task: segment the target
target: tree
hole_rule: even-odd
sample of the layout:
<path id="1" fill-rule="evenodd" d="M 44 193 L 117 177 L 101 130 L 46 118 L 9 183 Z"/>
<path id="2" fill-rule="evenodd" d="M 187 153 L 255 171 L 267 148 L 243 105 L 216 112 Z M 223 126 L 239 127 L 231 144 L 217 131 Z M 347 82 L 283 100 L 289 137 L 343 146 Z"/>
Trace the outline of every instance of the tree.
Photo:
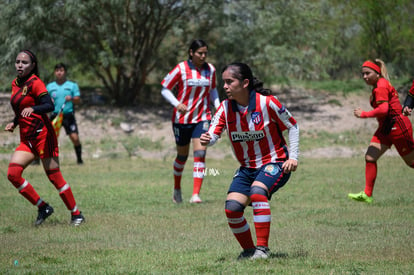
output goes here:
<path id="1" fill-rule="evenodd" d="M 414 32 L 413 28 L 414 22 L 414 2 L 409 0 L 383 1 L 368 0 L 364 1 L 352 2 L 351 7 L 358 11 L 356 18 L 362 29 L 359 39 L 359 49 L 361 53 L 366 58 L 380 58 L 393 67 L 396 74 L 402 74 L 409 72 L 414 75 L 413 63 L 414 61 Z"/>
<path id="2" fill-rule="evenodd" d="M 20 0 L 16 1 L 5 1 L 1 13 L 2 17 L 10 28 L 1 36 L 2 50 L 8 47 L 13 49 L 2 57 L 4 63 L 11 60 L 22 46 L 28 47 L 47 48 L 54 52 L 62 50 L 85 69 L 91 70 L 102 82 L 110 98 L 119 106 L 133 103 L 147 80 L 149 73 L 155 68 L 157 52 L 167 33 L 175 26 L 187 27 L 187 21 L 197 16 L 201 9 L 210 4 L 208 0 L 189 1 L 183 0 L 101 0 L 91 1 L 61 0 L 35 0 L 29 1 Z M 11 33 L 17 33 L 18 37 L 9 38 Z"/>

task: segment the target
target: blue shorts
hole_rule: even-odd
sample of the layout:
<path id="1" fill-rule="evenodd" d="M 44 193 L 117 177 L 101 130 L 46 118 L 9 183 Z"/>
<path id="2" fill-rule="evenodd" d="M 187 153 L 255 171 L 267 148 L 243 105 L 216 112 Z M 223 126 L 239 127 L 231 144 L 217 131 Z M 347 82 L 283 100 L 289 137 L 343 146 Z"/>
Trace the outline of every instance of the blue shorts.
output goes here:
<path id="1" fill-rule="evenodd" d="M 250 190 L 253 182 L 258 181 L 262 183 L 268 187 L 269 193 L 268 199 L 270 200 L 272 195 L 280 188 L 285 185 L 290 177 L 291 173 L 283 173 L 282 166 L 283 162 L 279 162 L 275 163 L 270 163 L 266 164 L 259 169 L 240 167 L 236 172 L 233 178 L 233 180 L 229 188 L 228 193 L 235 192 L 243 194 L 249 197 L 251 196 Z"/>
<path id="2" fill-rule="evenodd" d="M 209 127 L 209 121 L 200 121 L 202 122 L 191 124 L 183 124 L 173 123 L 173 130 L 175 138 L 175 141 L 177 145 L 184 146 L 189 144 L 192 138 L 200 138 L 202 134 L 208 131 Z"/>

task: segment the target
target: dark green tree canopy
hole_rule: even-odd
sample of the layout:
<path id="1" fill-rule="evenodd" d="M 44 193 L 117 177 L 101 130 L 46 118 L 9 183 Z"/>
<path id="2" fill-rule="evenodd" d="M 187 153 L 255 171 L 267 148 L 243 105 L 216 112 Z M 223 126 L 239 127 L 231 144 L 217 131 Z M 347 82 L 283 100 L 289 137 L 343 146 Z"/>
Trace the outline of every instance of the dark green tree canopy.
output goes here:
<path id="1" fill-rule="evenodd" d="M 382 58 L 395 74 L 414 74 L 414 2 L 409 0 L 385 1 L 341 1 L 333 0 L 305 1 L 283 0 L 279 1 L 263 0 L 252 1 L 244 0 L 103 0 L 87 1 L 65 0 L 0 0 L 0 64 L 5 68 L 0 75 L 0 80 L 9 79 L 13 71 L 14 58 L 18 51 L 24 48 L 34 49 L 41 61 L 65 59 L 76 65 L 78 72 L 90 76 L 93 83 L 101 83 L 106 95 L 117 105 L 135 104 L 145 91 L 147 84 L 158 85 L 167 72 L 178 62 L 187 58 L 187 48 L 192 39 L 202 38 L 209 44 L 209 61 L 217 67 L 218 74 L 226 63 L 237 61 L 249 63 L 259 78 L 270 84 L 277 83 L 288 84 L 298 79 L 316 80 L 332 78 L 339 79 L 352 77 L 358 74 L 360 65 L 365 59 Z"/>

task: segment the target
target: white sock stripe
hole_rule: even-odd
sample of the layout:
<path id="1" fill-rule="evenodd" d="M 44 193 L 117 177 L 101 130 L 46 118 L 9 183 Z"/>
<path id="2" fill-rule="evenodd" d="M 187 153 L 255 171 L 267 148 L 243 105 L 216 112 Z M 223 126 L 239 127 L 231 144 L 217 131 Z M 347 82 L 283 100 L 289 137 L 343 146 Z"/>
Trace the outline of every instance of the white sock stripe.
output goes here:
<path id="1" fill-rule="evenodd" d="M 71 187 L 66 183 L 63 187 L 58 190 L 60 194 L 61 193 L 65 191 Z"/>
<path id="2" fill-rule="evenodd" d="M 204 178 L 204 172 L 198 171 L 197 172 L 193 172 L 193 178 Z"/>
<path id="3" fill-rule="evenodd" d="M 181 176 L 183 172 L 184 171 L 179 171 L 181 172 L 174 170 L 174 173 L 172 173 L 176 176 Z"/>
<path id="4" fill-rule="evenodd" d="M 174 168 L 179 169 L 183 169 L 185 165 L 180 164 L 176 162 L 174 162 L 174 166 L 173 164 Z"/>
<path id="5" fill-rule="evenodd" d="M 39 206 L 43 201 L 40 197 L 36 204 L 36 206 Z"/>
<path id="6" fill-rule="evenodd" d="M 25 180 L 23 184 L 18 187 L 18 191 L 21 191 L 23 189 L 29 184 L 27 180 Z"/>
<path id="7" fill-rule="evenodd" d="M 270 209 L 270 204 L 267 202 L 253 202 L 252 205 L 253 209 Z"/>
<path id="8" fill-rule="evenodd" d="M 249 230 L 249 226 L 247 222 L 243 227 L 235 228 L 231 228 L 232 232 L 235 234 L 241 233 L 245 232 Z"/>
<path id="9" fill-rule="evenodd" d="M 194 162 L 194 167 L 197 168 L 205 168 L 205 163 L 203 162 Z"/>
<path id="10" fill-rule="evenodd" d="M 77 211 L 78 209 L 76 205 L 75 206 L 71 211 L 73 213 Z"/>
<path id="11" fill-rule="evenodd" d="M 255 223 L 260 223 L 271 222 L 271 215 L 254 215 L 253 219 Z"/>

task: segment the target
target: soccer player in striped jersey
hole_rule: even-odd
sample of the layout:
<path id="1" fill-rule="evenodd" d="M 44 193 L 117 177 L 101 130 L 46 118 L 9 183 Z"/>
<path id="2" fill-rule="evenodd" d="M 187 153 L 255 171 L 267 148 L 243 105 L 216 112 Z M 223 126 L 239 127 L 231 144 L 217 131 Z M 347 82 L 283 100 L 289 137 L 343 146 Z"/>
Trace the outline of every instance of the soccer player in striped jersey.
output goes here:
<path id="1" fill-rule="evenodd" d="M 233 63 L 226 66 L 222 72 L 224 88 L 228 98 L 221 103 L 213 118 L 208 132 L 202 134 L 200 140 L 203 145 L 213 145 L 219 138 L 225 129 L 227 129 L 233 151 L 241 166 L 236 173 L 229 188 L 225 205 L 225 211 L 230 229 L 243 249 L 237 259 L 256 258 L 268 258 L 270 254 L 268 244 L 271 221 L 271 212 L 269 201 L 274 193 L 287 183 L 292 171 L 296 171 L 298 164 L 299 142 L 299 128 L 296 121 L 289 112 L 269 90 L 263 89 L 261 82 L 254 78 L 250 67 L 243 63 Z M 253 216 L 257 242 L 255 246 L 249 226 L 244 216 L 244 208 L 250 204 L 253 208 Z M 288 131 L 289 149 L 282 133 L 284 129 Z"/>
<path id="2" fill-rule="evenodd" d="M 217 109 L 220 103 L 216 86 L 216 71 L 214 66 L 206 61 L 208 50 L 207 44 L 202 40 L 194 40 L 191 44 L 188 51 L 189 57 L 187 61 L 180 62 L 173 70 L 168 73 L 161 83 L 163 87 L 161 93 L 166 100 L 174 106 L 172 117 L 173 129 L 175 139 L 177 154 L 173 166 L 174 181 L 173 202 L 178 203 L 182 203 L 181 183 L 181 179 L 185 164 L 189 154 L 190 143 L 192 140 L 194 161 L 193 174 L 193 189 L 192 196 L 190 200 L 191 203 L 201 203 L 202 201 L 199 195 L 204 177 L 205 167 L 206 147 L 200 144 L 200 135 L 208 129 L 211 118 L 210 103 L 212 103 Z M 171 90 L 176 89 L 176 96 Z"/>
<path id="3" fill-rule="evenodd" d="M 64 180 L 59 167 L 59 155 L 57 138 L 55 132 L 47 114 L 53 110 L 54 106 L 50 96 L 43 82 L 38 75 L 38 64 L 36 56 L 30 50 L 24 50 L 17 55 L 15 65 L 18 76 L 12 83 L 11 105 L 15 114 L 14 120 L 6 125 L 5 130 L 11 132 L 18 126 L 20 130 L 20 143 L 13 154 L 10 161 L 7 175 L 9 180 L 18 190 L 21 195 L 34 205 L 38 207 L 38 216 L 34 225 L 40 225 L 55 211 L 50 205 L 43 201 L 30 183 L 21 176 L 24 170 L 37 156 L 41 159 L 45 171 L 48 178 L 58 191 L 60 196 L 67 208 L 71 213 L 71 224 L 75 226 L 79 225 L 85 220 L 82 214 L 77 207 L 71 188 L 68 183 Z"/>
<path id="4" fill-rule="evenodd" d="M 377 118 L 379 125 L 372 139 L 365 155 L 365 190 L 358 193 L 351 193 L 347 196 L 354 200 L 369 203 L 373 203 L 373 190 L 377 174 L 377 161 L 393 144 L 400 155 L 408 166 L 414 169 L 414 145 L 412 125 L 408 117 L 402 114 L 402 107 L 400 103 L 398 94 L 394 87 L 390 83 L 386 67 L 382 60 L 377 59 L 374 61 L 369 60 L 363 63 L 362 68 L 362 76 L 365 82 L 372 87 L 372 91 L 370 101 L 373 110 L 369 111 L 364 111 L 360 108 L 354 109 L 354 115 L 358 118 Z"/>
<path id="5" fill-rule="evenodd" d="M 407 116 L 411 115 L 412 111 L 412 110 L 414 107 L 414 79 L 411 87 L 408 93 L 404 102 L 403 110 L 403 114 Z"/>

